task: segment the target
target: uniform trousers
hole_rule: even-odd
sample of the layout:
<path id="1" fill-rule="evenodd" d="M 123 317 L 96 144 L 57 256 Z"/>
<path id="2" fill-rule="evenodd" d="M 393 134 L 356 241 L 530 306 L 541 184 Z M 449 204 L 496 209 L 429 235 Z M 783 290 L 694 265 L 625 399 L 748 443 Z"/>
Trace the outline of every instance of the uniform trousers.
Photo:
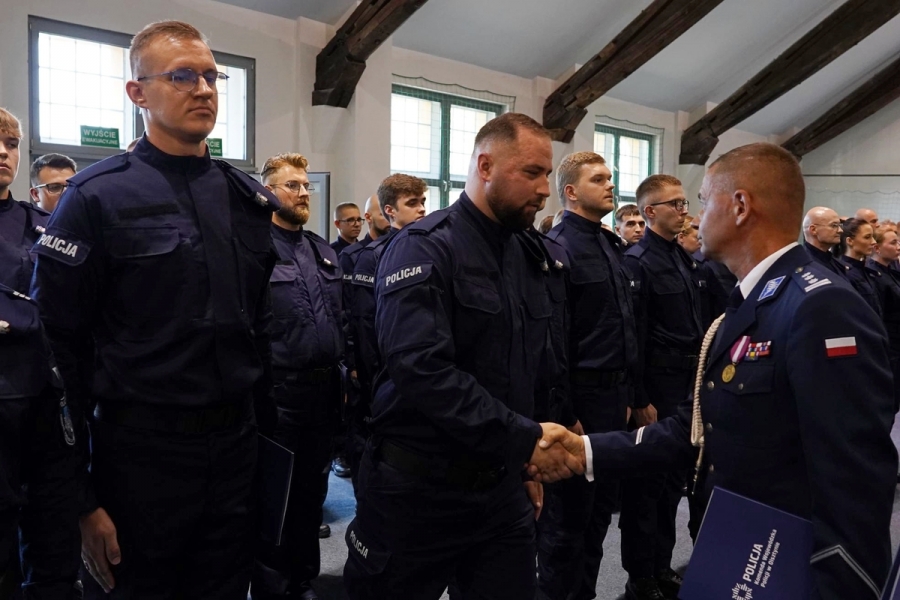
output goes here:
<path id="1" fill-rule="evenodd" d="M 653 577 L 659 571 L 671 567 L 672 554 L 676 541 L 676 515 L 686 481 L 686 473 L 682 470 L 674 470 L 667 473 L 624 479 L 622 483 L 622 505 L 619 523 L 622 537 L 622 565 L 632 578 Z M 645 374 L 644 385 L 657 411 L 657 419 L 661 420 L 676 414 L 678 405 L 686 399 L 693 380 L 693 374 L 687 370 L 680 370 L 649 368 Z"/>
<path id="2" fill-rule="evenodd" d="M 351 600 L 382 600 L 388 598 L 402 598 L 406 600 L 437 600 L 453 579 L 459 592 L 453 596 L 464 600 L 517 600 L 534 598 L 536 592 L 534 512 L 518 473 L 506 475 L 494 488 L 484 491 L 469 491 L 410 475 L 376 458 L 371 440 L 361 464 L 357 513 L 346 534 L 349 553 L 344 570 L 344 584 Z"/>
<path id="3" fill-rule="evenodd" d="M 589 483 L 582 476 L 569 479 L 545 486 L 545 500 L 541 518 L 538 522 L 538 584 L 542 594 L 551 600 L 594 599 L 600 565 L 603 555 L 603 544 L 613 514 L 618 506 L 620 485 L 618 480 L 599 477 Z M 572 383 L 570 392 L 577 416 L 586 433 L 600 433 L 624 430 L 626 423 L 626 412 L 630 396 L 630 387 L 626 384 L 614 384 L 608 387 Z"/>
<path id="4" fill-rule="evenodd" d="M 108 596 L 90 576 L 84 579 L 85 599 L 195 600 L 199 599 L 246 600 L 252 566 L 256 524 L 255 477 L 258 449 L 257 428 L 251 411 L 234 425 L 218 432 L 184 434 L 148 430 L 96 420 L 91 423 L 92 445 L 92 480 L 99 504 L 107 511 L 115 526 L 121 551 L 121 564 L 112 568 L 116 586 Z"/>
<path id="5" fill-rule="evenodd" d="M 327 487 L 327 474 L 323 475 L 330 465 L 333 452 L 334 435 L 339 417 L 339 380 L 335 377 L 316 383 L 303 383 L 280 380 L 275 383 L 275 400 L 279 411 L 274 440 L 294 453 L 294 467 L 281 545 L 260 540 L 253 576 L 252 595 L 254 600 L 280 598 L 289 593 L 298 595 L 307 589 L 311 580 L 318 576 L 320 569 L 319 529 L 323 515 L 322 506 Z"/>

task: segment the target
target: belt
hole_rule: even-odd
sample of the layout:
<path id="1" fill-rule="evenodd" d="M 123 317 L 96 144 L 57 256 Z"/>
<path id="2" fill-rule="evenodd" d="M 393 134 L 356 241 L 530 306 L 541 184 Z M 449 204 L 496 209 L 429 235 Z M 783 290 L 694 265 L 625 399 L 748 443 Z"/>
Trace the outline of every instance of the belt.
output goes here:
<path id="1" fill-rule="evenodd" d="M 507 474 L 507 470 L 504 466 L 496 469 L 480 469 L 472 465 L 464 465 L 434 457 L 422 455 L 405 449 L 387 440 L 382 440 L 376 449 L 376 457 L 386 464 L 415 477 L 437 483 L 445 483 L 457 488 L 468 491 L 481 492 L 490 490 L 497 486 Z"/>
<path id="2" fill-rule="evenodd" d="M 648 363 L 650 367 L 665 368 L 686 371 L 693 371 L 697 369 L 699 357 L 696 355 L 680 355 L 656 353 L 649 355 Z"/>
<path id="3" fill-rule="evenodd" d="M 231 429 L 241 424 L 252 420 L 252 403 L 248 401 L 212 407 L 194 408 L 150 405 L 146 404 L 104 402 L 98 403 L 94 411 L 94 418 L 98 421 L 145 430 L 183 434 L 204 434 Z"/>
<path id="4" fill-rule="evenodd" d="M 305 384 L 322 384 L 331 382 L 334 372 L 334 367 L 325 367 L 306 369 L 295 369 L 273 368 L 273 376 L 276 381 L 280 381 Z"/>
<path id="5" fill-rule="evenodd" d="M 572 372 L 571 377 L 571 381 L 577 385 L 601 387 L 607 389 L 628 382 L 628 374 L 627 370 L 613 371 L 603 371 L 587 369 L 580 369 Z"/>

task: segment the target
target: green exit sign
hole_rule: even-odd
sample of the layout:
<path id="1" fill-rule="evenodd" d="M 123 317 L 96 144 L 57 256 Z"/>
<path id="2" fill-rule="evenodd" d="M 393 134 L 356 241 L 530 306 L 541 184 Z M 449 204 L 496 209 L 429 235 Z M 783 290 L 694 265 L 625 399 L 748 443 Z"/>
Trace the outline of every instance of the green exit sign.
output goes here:
<path id="1" fill-rule="evenodd" d="M 119 130 L 116 128 L 106 128 L 81 125 L 80 127 L 81 137 L 81 146 L 89 146 L 113 148 L 120 148 L 119 135 Z"/>
<path id="2" fill-rule="evenodd" d="M 206 141 L 210 152 L 210 156 L 215 157 L 223 157 L 222 144 L 222 138 L 208 138 Z"/>

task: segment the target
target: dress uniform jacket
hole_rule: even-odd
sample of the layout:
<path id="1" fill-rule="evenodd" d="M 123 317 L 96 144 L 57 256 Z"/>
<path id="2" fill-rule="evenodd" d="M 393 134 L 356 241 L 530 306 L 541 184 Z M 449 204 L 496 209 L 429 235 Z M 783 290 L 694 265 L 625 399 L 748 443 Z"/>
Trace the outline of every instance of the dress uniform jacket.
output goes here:
<path id="1" fill-rule="evenodd" d="M 856 260 L 845 255 L 841 257 L 841 262 L 848 267 L 846 272 L 851 284 L 863 298 L 870 307 L 881 317 L 882 311 L 881 300 L 877 288 L 876 280 L 883 277 L 882 272 L 866 264 L 865 260 Z"/>
<path id="2" fill-rule="evenodd" d="M 775 260 L 737 309 L 729 308 L 710 349 L 700 394 L 705 440 L 703 504 L 715 485 L 812 521 L 814 536 L 812 564 L 815 598 L 836 600 L 877 598 L 891 564 L 890 522 L 896 481 L 897 455 L 890 437 L 894 411 L 887 337 L 881 322 L 850 285 L 795 246 Z M 590 435 L 594 472 L 628 474 L 637 469 L 662 469 L 689 465 L 696 455 L 690 441 L 691 401 L 683 403 L 677 416 L 633 432 Z M 733 378 L 725 382 L 724 369 L 733 363 L 732 351 L 743 336 L 749 336 L 748 353 L 738 359 Z"/>
<path id="3" fill-rule="evenodd" d="M 835 274 L 846 277 L 850 267 L 837 258 L 830 251 L 823 251 L 808 244 L 804 244 L 804 248 L 809 255 Z"/>

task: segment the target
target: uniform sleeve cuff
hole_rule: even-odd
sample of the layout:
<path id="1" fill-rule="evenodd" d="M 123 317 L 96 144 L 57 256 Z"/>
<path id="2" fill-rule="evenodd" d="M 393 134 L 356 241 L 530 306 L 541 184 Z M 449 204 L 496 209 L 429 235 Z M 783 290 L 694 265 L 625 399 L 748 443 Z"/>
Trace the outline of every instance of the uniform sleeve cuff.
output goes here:
<path id="1" fill-rule="evenodd" d="M 583 435 L 585 459 L 585 463 L 586 463 L 584 476 L 588 482 L 594 482 L 593 456 L 592 447 L 589 435 Z"/>

